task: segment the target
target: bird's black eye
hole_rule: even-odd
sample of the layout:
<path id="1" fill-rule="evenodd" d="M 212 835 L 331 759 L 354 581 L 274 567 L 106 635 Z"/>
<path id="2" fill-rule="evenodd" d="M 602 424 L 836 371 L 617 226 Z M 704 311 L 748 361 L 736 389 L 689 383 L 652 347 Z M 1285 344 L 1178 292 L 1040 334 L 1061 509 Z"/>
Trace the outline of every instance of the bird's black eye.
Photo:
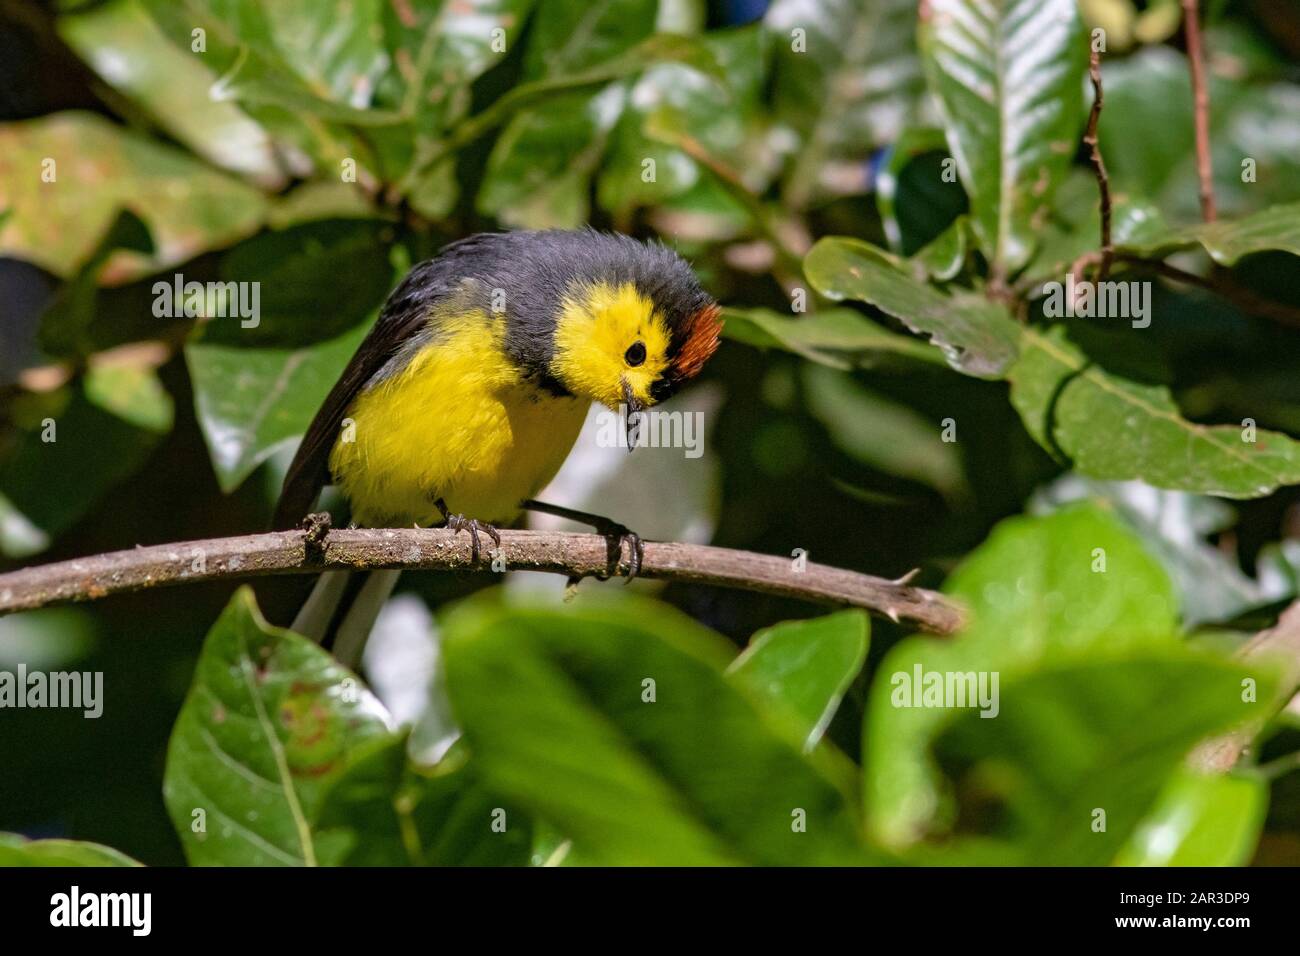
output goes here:
<path id="1" fill-rule="evenodd" d="M 636 367 L 642 365 L 646 359 L 647 355 L 645 346 L 642 342 L 638 341 L 627 349 L 625 356 L 625 360 L 628 365 L 632 367 Z"/>

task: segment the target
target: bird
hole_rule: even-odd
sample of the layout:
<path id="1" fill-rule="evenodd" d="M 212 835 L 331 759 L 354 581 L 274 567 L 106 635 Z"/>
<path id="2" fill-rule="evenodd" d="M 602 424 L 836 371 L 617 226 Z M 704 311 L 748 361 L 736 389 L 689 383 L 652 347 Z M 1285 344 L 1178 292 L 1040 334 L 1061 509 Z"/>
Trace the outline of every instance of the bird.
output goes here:
<path id="1" fill-rule="evenodd" d="M 286 473 L 273 521 L 275 529 L 302 526 L 325 485 L 333 483 L 349 502 L 352 522 L 361 527 L 447 527 L 470 534 L 473 560 L 479 560 L 481 533 L 500 546 L 499 528 L 515 522 L 526 509 L 584 522 L 610 538 L 614 571 L 624 543 L 629 546 L 628 579 L 641 569 L 641 538 L 612 519 L 535 499 L 568 457 L 593 402 L 625 415 L 631 451 L 639 415 L 695 378 L 719 346 L 722 312 L 685 260 L 665 244 L 587 228 L 478 233 L 443 246 L 435 257 L 415 265 L 387 299 L 378 317 L 312 420 Z M 333 625 L 335 657 L 358 660 L 375 615 L 391 593 L 399 571 L 374 571 L 347 603 L 348 571 L 324 573 L 290 628 L 321 642 Z"/>

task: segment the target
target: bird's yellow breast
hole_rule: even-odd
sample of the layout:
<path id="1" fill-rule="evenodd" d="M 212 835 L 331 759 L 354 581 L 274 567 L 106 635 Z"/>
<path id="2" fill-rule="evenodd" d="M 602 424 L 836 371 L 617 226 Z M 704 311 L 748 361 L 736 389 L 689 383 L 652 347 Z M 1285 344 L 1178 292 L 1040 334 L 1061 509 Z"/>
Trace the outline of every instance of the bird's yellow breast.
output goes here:
<path id="1" fill-rule="evenodd" d="M 522 500 L 535 496 L 553 477 L 572 448 L 590 403 L 577 398 L 551 396 L 526 382 L 503 351 L 504 321 L 478 312 L 439 319 L 437 339 L 412 358 L 402 370 L 361 393 L 350 408 L 329 460 L 335 480 L 352 504 L 353 517 L 359 524 L 379 527 L 435 524 L 442 519 L 435 503 L 441 497 L 452 513 L 502 525 L 514 519 Z"/>

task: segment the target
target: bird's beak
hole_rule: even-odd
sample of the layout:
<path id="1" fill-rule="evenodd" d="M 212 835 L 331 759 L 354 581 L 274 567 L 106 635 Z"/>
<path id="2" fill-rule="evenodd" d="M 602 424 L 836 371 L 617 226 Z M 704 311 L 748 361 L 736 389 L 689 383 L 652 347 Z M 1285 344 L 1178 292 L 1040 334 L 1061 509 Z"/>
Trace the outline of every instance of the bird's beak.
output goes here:
<path id="1" fill-rule="evenodd" d="M 629 383 L 624 378 L 622 382 L 624 403 L 627 409 L 626 428 L 626 434 L 629 454 L 636 447 L 641 419 L 642 404 L 635 398 Z"/>

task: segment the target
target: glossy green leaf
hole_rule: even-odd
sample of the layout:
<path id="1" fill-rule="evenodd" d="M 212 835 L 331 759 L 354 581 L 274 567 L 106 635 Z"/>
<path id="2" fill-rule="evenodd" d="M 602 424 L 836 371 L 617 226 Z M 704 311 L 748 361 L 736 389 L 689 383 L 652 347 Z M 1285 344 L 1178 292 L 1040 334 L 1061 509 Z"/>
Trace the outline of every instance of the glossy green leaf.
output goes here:
<path id="1" fill-rule="evenodd" d="M 0 225 L 0 252 L 30 261 L 66 278 L 87 258 L 120 210 L 127 207 L 148 226 L 157 251 L 152 257 L 119 257 L 107 265 L 101 280 L 115 284 L 231 244 L 256 230 L 266 214 L 266 200 L 257 190 L 176 149 L 157 144 L 91 113 L 67 112 L 0 126 L 0 208 L 9 208 L 12 214 Z M 52 182 L 43 181 L 42 174 L 55 176 Z"/>
<path id="2" fill-rule="evenodd" d="M 1300 256 L 1300 203 L 1275 206 L 1239 220 L 1219 220 L 1169 232 L 1145 242 L 1125 244 L 1135 251 L 1144 254 L 1163 254 L 1199 245 L 1220 265 L 1233 266 L 1244 257 L 1255 253 L 1279 250 Z"/>
<path id="3" fill-rule="evenodd" d="M 775 0 L 764 15 L 764 28 L 769 32 L 774 53 L 774 111 L 777 119 L 796 131 L 803 143 L 790 167 L 785 192 L 790 203 L 799 208 L 820 196 L 869 191 L 867 160 L 873 149 L 893 141 L 916 109 L 923 86 L 915 39 L 916 3 L 907 0 Z"/>
<path id="4" fill-rule="evenodd" d="M 965 216 L 961 216 L 933 240 L 916 252 L 912 258 L 923 267 L 931 278 L 941 282 L 952 280 L 960 274 L 965 265 L 968 253 L 969 220 Z"/>
<path id="5" fill-rule="evenodd" d="M 199 341 L 188 344 L 184 351 L 194 387 L 196 412 L 222 490 L 231 492 L 276 450 L 303 435 L 322 402 L 368 331 L 369 323 L 363 323 L 336 338 L 299 348 L 250 348 Z"/>
<path id="6" fill-rule="evenodd" d="M 921 268 L 912 275 L 904 262 L 867 242 L 839 237 L 821 238 L 804 260 L 805 275 L 819 292 L 836 301 L 850 299 L 866 302 L 895 317 L 913 331 L 930 337 L 930 341 L 942 350 L 950 366 L 973 376 L 990 378 L 1000 376 L 1016 359 L 1018 326 L 1005 309 L 983 297 L 967 292 L 944 293 L 928 283 Z"/>
<path id="7" fill-rule="evenodd" d="M 612 83 L 601 87 L 571 91 L 547 98 L 514 116 L 495 143 L 477 201 L 479 210 L 513 226 L 526 228 L 575 227 L 588 221 L 590 180 L 605 153 L 607 142 L 626 105 L 627 85 Z M 656 5 L 648 0 L 612 0 L 587 6 L 542 0 L 525 59 L 525 77 L 539 84 L 582 73 L 627 55 L 635 45 L 653 34 Z"/>
<path id="8" fill-rule="evenodd" d="M 942 358 L 937 351 L 916 338 L 888 330 L 851 308 L 829 308 L 798 316 L 785 315 L 766 308 L 739 309 L 727 308 L 724 312 L 724 334 L 729 338 L 762 348 L 780 348 L 824 365 L 845 370 L 855 367 L 870 367 L 879 359 L 894 355 L 909 359 L 942 364 Z"/>
<path id="9" fill-rule="evenodd" d="M 1237 775 L 1207 775 L 1184 769 L 1169 780 L 1154 807 L 1116 858 L 1115 864 L 1134 866 L 1245 866 L 1249 863 L 1263 826 L 1269 797 L 1268 784 L 1260 778 Z"/>
<path id="10" fill-rule="evenodd" d="M 0 867 L 127 867 L 142 865 L 117 850 L 95 843 L 61 839 L 30 840 L 17 834 L 0 833 Z"/>
<path id="11" fill-rule="evenodd" d="M 765 37 L 757 25 L 701 36 L 701 46 L 713 55 L 725 79 L 724 83 L 686 63 L 666 63 L 652 66 L 630 84 L 624 108 L 601 167 L 597 188 L 598 203 L 616 217 L 626 217 L 638 206 L 655 206 L 698 190 L 720 189 L 707 166 L 724 167 L 756 194 L 764 191 L 776 169 L 770 149 L 763 147 L 768 125 L 761 114 L 766 60 Z M 688 141 L 695 156 L 681 146 Z M 707 165 L 697 159 L 707 155 Z"/>
<path id="12" fill-rule="evenodd" d="M 314 865 L 339 853 L 336 841 L 318 839 L 311 826 L 325 791 L 366 743 L 389 733 L 384 709 L 350 672 L 338 665 L 328 653 L 306 638 L 267 624 L 259 612 L 251 588 L 242 587 L 208 634 L 195 671 L 193 682 L 172 732 L 164 777 L 164 800 L 191 865 Z"/>
<path id="13" fill-rule="evenodd" d="M 1083 86 L 1088 54 L 1087 39 L 1075 0 L 930 0 L 920 27 L 920 45 L 928 82 L 941 104 L 949 147 L 972 205 L 972 225 L 996 275 L 1012 275 L 1029 260 L 1054 190 L 1063 178 L 1075 152 L 1084 119 Z"/>
<path id="14" fill-rule="evenodd" d="M 460 4 L 451 0 L 430 0 L 412 4 L 382 3 L 382 15 L 386 48 L 392 60 L 387 83 L 378 90 L 381 98 L 415 123 L 414 131 L 419 140 L 435 139 L 469 112 L 472 82 L 510 55 L 534 4 L 534 0 L 469 0 Z"/>
<path id="15" fill-rule="evenodd" d="M 1243 572 L 1238 558 L 1209 539 L 1235 526 L 1237 516 L 1234 508 L 1222 499 L 1154 488 L 1142 482 L 1102 482 L 1071 473 L 1035 493 L 1030 507 L 1037 511 L 1051 510 L 1086 499 L 1101 507 L 1109 508 L 1140 536 L 1145 546 L 1158 557 L 1178 589 L 1182 620 L 1187 628 L 1207 622 L 1228 621 L 1246 611 L 1267 605 L 1296 593 L 1296 583 L 1266 573 L 1269 552 L 1261 553 L 1258 581 Z"/>
<path id="16" fill-rule="evenodd" d="M 1300 444 L 1280 433 L 1259 429 L 1253 435 L 1240 425 L 1207 426 L 1183 419 L 1167 387 L 1140 383 L 1114 375 L 1088 360 L 1060 327 L 1045 331 L 1025 329 L 1020 359 L 1007 375 L 1012 384 L 1011 400 L 1033 437 L 1046 447 L 1060 449 L 1085 476 L 1111 480 L 1139 479 L 1157 487 L 1237 498 L 1265 496 L 1280 486 L 1300 482 Z"/>
<path id="17" fill-rule="evenodd" d="M 1092 507 L 1076 506 L 1042 518 L 1012 518 L 997 526 L 989 537 L 952 575 L 943 589 L 971 608 L 971 623 L 956 639 L 908 638 L 890 650 L 875 673 L 864 728 L 866 796 L 873 831 L 891 843 L 909 843 L 943 822 L 950 811 L 943 802 L 927 754 L 930 741 L 953 710 L 895 706 L 892 697 L 917 672 L 963 673 L 999 672 L 1002 687 L 1017 674 L 1030 673 L 1056 662 L 1086 660 L 1091 654 L 1131 654 L 1176 646 L 1176 600 L 1167 575 L 1129 529 L 1111 515 Z"/>
<path id="18" fill-rule="evenodd" d="M 525 79 L 534 80 L 578 73 L 617 57 L 654 32 L 658 5 L 654 0 L 607 0 L 586 4 L 576 4 L 563 0 L 538 0 L 534 25 L 525 54 Z"/>
<path id="19" fill-rule="evenodd" d="M 211 98 L 208 90 L 218 78 L 200 56 L 183 51 L 171 44 L 138 0 L 116 0 L 59 18 L 59 34 L 109 85 L 141 106 L 176 139 L 216 165 L 247 176 L 266 188 L 279 189 L 286 181 L 273 153 L 273 146 L 265 131 L 232 103 Z"/>
<path id="20" fill-rule="evenodd" d="M 667 606 L 639 602 L 610 606 L 581 604 L 566 609 L 506 610 L 478 602 L 460 609 L 444 628 L 449 692 L 456 715 L 485 782 L 569 834 L 586 859 L 617 864 L 852 863 L 866 859 L 846 796 L 833 782 L 817 752 L 802 758 L 785 721 L 769 723 L 721 673 L 732 655 L 724 641 Z"/>
<path id="21" fill-rule="evenodd" d="M 810 365 L 805 371 L 804 380 L 808 408 L 811 414 L 823 423 L 835 444 L 856 459 L 887 474 L 923 483 L 952 500 L 969 494 L 963 474 L 962 458 L 957 443 L 943 441 L 942 427 L 909 407 L 871 391 L 846 374 Z"/>
<path id="22" fill-rule="evenodd" d="M 953 777 L 958 799 L 973 808 L 965 828 L 1000 848 L 1000 862 L 1042 865 L 1106 865 L 1121 852 L 1197 742 L 1251 718 L 1273 712 L 1279 688 L 1276 674 L 1176 648 L 1160 653 L 1142 652 L 1120 659 L 1060 663 L 1001 682 L 999 715 L 993 720 L 966 713 L 954 721 L 935 746 Z M 1248 677 L 1258 682 L 1259 700 L 1243 701 L 1243 683 Z"/>
<path id="23" fill-rule="evenodd" d="M 788 621 L 756 632 L 745 650 L 727 669 L 728 676 L 736 683 L 753 691 L 762 699 L 770 700 L 778 712 L 793 716 L 804 735 L 804 748 L 809 751 L 818 743 L 833 718 L 845 692 L 865 662 L 869 631 L 869 621 L 864 611 L 850 610 L 806 620 Z"/>
<path id="24" fill-rule="evenodd" d="M 329 846 L 329 855 L 321 863 L 355 866 L 493 866 L 526 864 L 530 858 L 534 832 L 529 818 L 483 788 L 464 752 L 454 751 L 435 768 L 417 768 L 408 761 L 406 736 L 396 736 L 383 740 L 355 759 L 323 797 L 314 827 L 320 842 Z"/>
<path id="25" fill-rule="evenodd" d="M 628 93 L 624 85 L 615 83 L 596 94 L 572 93 L 553 99 L 516 117 L 500 135 L 489 160 L 484 183 L 477 197 L 477 209 L 517 228 L 575 228 L 586 223 L 590 215 L 590 179 L 600 164 L 609 136 L 622 110 Z"/>

